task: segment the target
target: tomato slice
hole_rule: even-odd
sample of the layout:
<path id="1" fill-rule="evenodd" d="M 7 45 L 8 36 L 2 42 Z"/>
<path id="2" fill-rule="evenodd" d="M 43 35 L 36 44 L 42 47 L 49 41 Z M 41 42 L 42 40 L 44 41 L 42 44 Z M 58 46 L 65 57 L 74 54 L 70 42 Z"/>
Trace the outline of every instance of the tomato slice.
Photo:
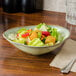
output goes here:
<path id="1" fill-rule="evenodd" d="M 50 34 L 50 32 L 46 31 L 42 31 L 42 35 L 47 36 L 51 35 Z"/>
<path id="2" fill-rule="evenodd" d="M 26 33 L 21 35 L 23 36 L 21 37 L 25 38 L 29 36 L 29 33 Z"/>

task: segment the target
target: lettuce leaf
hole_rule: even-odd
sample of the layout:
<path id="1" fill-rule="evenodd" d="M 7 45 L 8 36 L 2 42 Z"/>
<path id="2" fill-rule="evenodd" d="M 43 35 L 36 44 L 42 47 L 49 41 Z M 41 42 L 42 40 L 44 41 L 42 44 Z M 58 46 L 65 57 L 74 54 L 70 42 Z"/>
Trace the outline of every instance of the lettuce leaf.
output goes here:
<path id="1" fill-rule="evenodd" d="M 41 38 L 42 34 L 41 32 L 38 32 L 38 38 Z"/>
<path id="2" fill-rule="evenodd" d="M 17 39 L 13 40 L 13 41 L 18 43 L 25 44 L 26 43 L 26 39 L 24 38 L 21 38 Z"/>
<path id="3" fill-rule="evenodd" d="M 57 40 L 58 42 L 62 42 L 64 38 L 65 37 L 61 34 L 63 33 L 58 32 L 57 34 L 58 36 Z"/>
<path id="4" fill-rule="evenodd" d="M 56 28 L 52 28 L 51 33 L 52 36 L 56 38 L 56 41 L 58 41 L 58 32 Z"/>
<path id="5" fill-rule="evenodd" d="M 55 28 L 52 28 L 52 30 L 51 35 L 55 37 L 56 39 L 56 43 L 57 41 L 61 42 L 64 38 L 62 35 L 62 33 L 58 32 L 59 31 Z"/>
<path id="6" fill-rule="evenodd" d="M 38 38 L 33 39 L 32 41 L 30 41 L 28 45 L 33 46 L 44 46 L 44 43 Z"/>
<path id="7" fill-rule="evenodd" d="M 42 31 L 47 31 L 47 27 L 45 23 L 41 23 L 37 25 L 35 29 L 38 29 Z"/>
<path id="8" fill-rule="evenodd" d="M 27 30 L 24 28 L 21 29 L 16 32 L 19 33 L 20 33 Z"/>
<path id="9" fill-rule="evenodd" d="M 40 29 L 43 25 L 47 25 L 45 23 L 41 23 L 39 24 L 38 24 L 36 28 Z"/>

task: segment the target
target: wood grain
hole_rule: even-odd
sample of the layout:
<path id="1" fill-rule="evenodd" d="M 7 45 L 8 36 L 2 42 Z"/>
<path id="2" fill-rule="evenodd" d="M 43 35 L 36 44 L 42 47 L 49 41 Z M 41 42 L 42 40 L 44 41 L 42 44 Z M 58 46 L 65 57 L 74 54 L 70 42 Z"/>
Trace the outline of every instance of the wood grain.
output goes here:
<path id="1" fill-rule="evenodd" d="M 50 63 L 58 52 L 60 51 L 57 51 L 61 49 L 62 48 L 57 49 L 53 52 L 46 54 L 38 56 L 33 56 L 23 52 L 19 50 L 12 45 L 2 37 L 2 33 L 6 30 L 14 27 L 23 26 L 34 25 L 38 24 L 42 22 L 49 24 L 55 25 L 59 25 L 67 28 L 71 31 L 71 36 L 70 36 L 71 38 L 76 40 L 76 33 L 75 33 L 76 31 L 74 30 L 76 27 L 71 25 L 70 27 L 70 25 L 66 23 L 65 19 L 65 15 L 64 13 L 52 12 L 46 11 L 42 11 L 35 13 L 30 14 L 18 13 L 10 14 L 2 12 L 2 9 L 0 9 L 1 13 L 0 11 L 0 76 L 76 76 L 76 73 L 72 73 L 72 72 L 67 75 L 63 74 L 61 74 L 59 69 L 54 67 L 50 67 L 49 65 Z"/>

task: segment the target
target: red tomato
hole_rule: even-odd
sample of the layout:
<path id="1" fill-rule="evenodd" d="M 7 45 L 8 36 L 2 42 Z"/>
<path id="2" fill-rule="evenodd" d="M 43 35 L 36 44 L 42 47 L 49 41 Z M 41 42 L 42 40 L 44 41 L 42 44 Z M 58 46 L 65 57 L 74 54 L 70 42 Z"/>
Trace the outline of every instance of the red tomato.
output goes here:
<path id="1" fill-rule="evenodd" d="M 23 36 L 21 37 L 25 38 L 30 35 L 28 34 L 30 33 L 26 33 L 21 35 Z"/>
<path id="2" fill-rule="evenodd" d="M 46 31 L 42 31 L 42 35 L 47 36 L 51 35 L 50 34 L 50 32 Z"/>

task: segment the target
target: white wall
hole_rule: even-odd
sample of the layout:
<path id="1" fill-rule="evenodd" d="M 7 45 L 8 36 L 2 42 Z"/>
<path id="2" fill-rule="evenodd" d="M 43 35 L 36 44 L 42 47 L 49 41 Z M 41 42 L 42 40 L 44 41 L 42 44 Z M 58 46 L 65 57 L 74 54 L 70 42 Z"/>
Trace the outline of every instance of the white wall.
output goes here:
<path id="1" fill-rule="evenodd" d="M 43 0 L 43 9 L 46 10 L 51 11 L 64 12 L 66 11 L 66 0 Z M 38 5 L 39 9 L 40 7 L 40 3 L 38 3 L 42 1 L 40 0 L 37 1 Z"/>
<path id="2" fill-rule="evenodd" d="M 43 9 L 45 10 L 54 11 L 61 12 L 65 12 L 66 10 L 66 0 L 44 0 Z"/>

